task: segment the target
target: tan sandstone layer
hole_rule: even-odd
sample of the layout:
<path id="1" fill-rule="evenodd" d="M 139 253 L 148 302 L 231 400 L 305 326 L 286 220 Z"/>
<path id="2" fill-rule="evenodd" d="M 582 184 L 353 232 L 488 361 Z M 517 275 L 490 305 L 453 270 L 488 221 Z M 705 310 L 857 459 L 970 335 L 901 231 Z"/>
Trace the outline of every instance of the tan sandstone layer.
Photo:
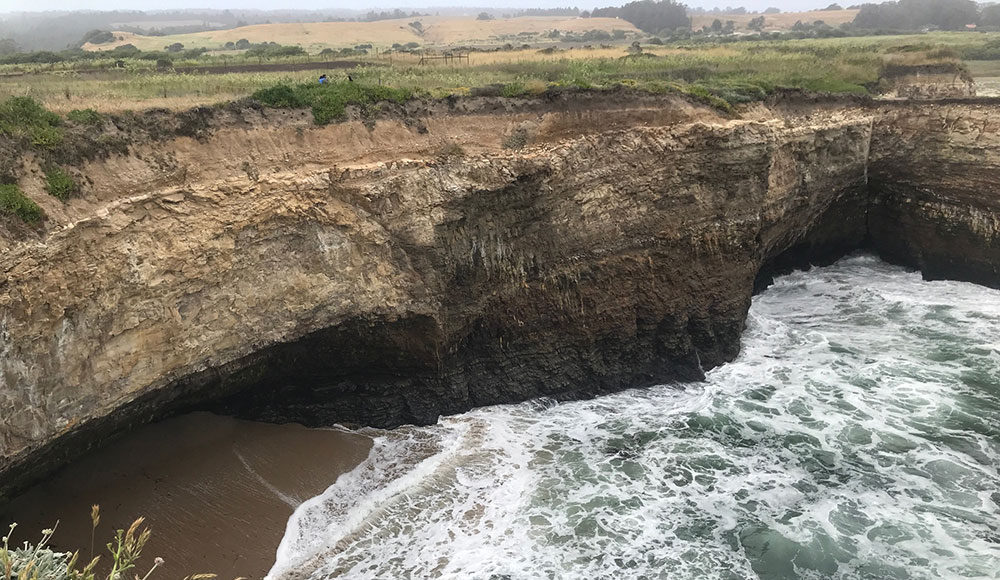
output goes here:
<path id="1" fill-rule="evenodd" d="M 961 182 L 961 154 L 989 161 L 976 179 L 990 182 L 996 130 L 991 125 L 974 140 L 951 140 L 951 127 L 926 110 L 937 105 L 785 103 L 732 120 L 677 98 L 620 96 L 621 102 L 587 96 L 558 103 L 498 102 L 479 108 L 413 111 L 404 119 L 310 127 L 307 113 L 252 112 L 203 136 L 134 147 L 129 154 L 89 164 L 86 194 L 64 207 L 42 193 L 36 176 L 21 184 L 51 216 L 44 233 L 35 239 L 5 241 L 0 317 L 0 437 L 0 487 L 13 487 L 52 468 L 105 434 L 186 408 L 210 405 L 249 417 L 318 425 L 336 422 L 378 425 L 425 423 L 472 406 L 541 396 L 574 397 L 671 380 L 692 380 L 736 355 L 751 292 L 774 271 L 812 261 L 830 260 L 870 242 L 890 258 L 933 269 L 950 250 L 920 261 L 913 258 L 927 220 L 949 215 L 970 228 L 969 245 L 992 239 L 995 224 L 970 213 L 976 195 Z M 923 181 L 952 193 L 935 214 L 895 200 L 911 199 Z M 914 125 L 927 147 L 912 156 L 937 165 L 908 182 L 899 172 L 910 169 Z M 914 242 L 899 250 L 891 233 L 902 224 Z M 525 149 L 504 148 L 514 134 L 528 141 Z M 978 263 L 996 265 L 995 255 L 976 250 Z M 971 110 L 984 105 L 954 105 L 955 116 Z"/>

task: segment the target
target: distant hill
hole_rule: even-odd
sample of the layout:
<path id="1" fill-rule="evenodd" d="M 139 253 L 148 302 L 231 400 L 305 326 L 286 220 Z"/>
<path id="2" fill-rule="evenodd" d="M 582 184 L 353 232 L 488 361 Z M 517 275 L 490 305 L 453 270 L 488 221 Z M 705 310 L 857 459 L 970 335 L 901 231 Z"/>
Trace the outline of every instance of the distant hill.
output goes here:
<path id="1" fill-rule="evenodd" d="M 272 42 L 288 45 L 299 45 L 312 53 L 326 48 L 343 48 L 365 43 L 386 47 L 396 43 L 403 44 L 415 42 L 423 46 L 440 46 L 464 44 L 498 44 L 537 41 L 538 37 L 553 30 L 580 33 L 595 29 L 611 33 L 615 29 L 638 33 L 637 29 L 627 21 L 613 18 L 539 17 L 522 17 L 506 19 L 480 20 L 469 18 L 434 16 L 370 22 L 328 22 L 263 24 L 229 29 L 163 36 L 146 36 L 125 32 L 114 32 L 118 40 L 98 45 L 84 45 L 86 50 L 108 50 L 120 45 L 131 44 L 142 50 L 161 50 L 172 43 L 181 43 L 186 48 L 200 48 L 219 49 L 227 43 L 245 39 L 253 43 Z M 521 33 L 534 33 L 538 36 L 516 37 Z M 420 27 L 410 26 L 416 21 L 420 22 Z"/>

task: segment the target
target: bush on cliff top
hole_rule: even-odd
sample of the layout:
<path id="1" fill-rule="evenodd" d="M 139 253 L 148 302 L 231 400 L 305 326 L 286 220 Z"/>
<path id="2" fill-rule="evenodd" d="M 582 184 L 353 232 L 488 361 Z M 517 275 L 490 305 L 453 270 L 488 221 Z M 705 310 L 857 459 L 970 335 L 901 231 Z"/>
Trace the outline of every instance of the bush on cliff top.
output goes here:
<path id="1" fill-rule="evenodd" d="M 413 90 L 378 86 L 365 85 L 358 83 L 348 82 L 332 83 L 325 84 L 313 83 L 295 85 L 281 84 L 259 90 L 252 95 L 253 99 L 267 106 L 278 108 L 311 108 L 315 123 L 320 126 L 335 121 L 346 118 L 346 106 L 360 106 L 365 113 L 369 113 L 378 102 L 387 102 L 404 103 L 413 97 Z"/>
<path id="2" fill-rule="evenodd" d="M 8 184 L 4 185 L 0 185 L 0 213 L 16 216 L 26 223 L 34 224 L 40 222 L 44 214 L 42 209 L 33 201 L 24 194 L 16 184 Z"/>
<path id="3" fill-rule="evenodd" d="M 67 119 L 73 122 L 83 125 L 99 125 L 104 119 L 103 115 L 92 109 L 75 109 L 66 114 Z"/>
<path id="4" fill-rule="evenodd" d="M 32 146 L 44 149 L 50 149 L 59 145 L 63 141 L 62 120 L 58 115 L 47 110 L 38 102 L 29 97 L 11 97 L 0 103 L 0 133 L 19 141 L 26 141 Z"/>

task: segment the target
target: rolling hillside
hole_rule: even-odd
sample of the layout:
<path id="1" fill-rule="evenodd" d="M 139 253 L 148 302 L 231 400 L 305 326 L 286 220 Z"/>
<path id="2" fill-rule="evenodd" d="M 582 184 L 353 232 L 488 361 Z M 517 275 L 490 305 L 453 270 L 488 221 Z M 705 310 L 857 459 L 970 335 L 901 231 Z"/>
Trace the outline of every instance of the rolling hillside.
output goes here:
<path id="1" fill-rule="evenodd" d="M 161 50 L 166 46 L 179 41 L 186 48 L 206 47 L 219 50 L 225 43 L 245 39 L 255 43 L 269 41 L 290 45 L 299 44 L 312 53 L 328 47 L 335 48 L 349 47 L 364 43 L 385 46 L 415 42 L 425 46 L 434 45 L 478 44 L 513 42 L 518 33 L 543 33 L 556 29 L 565 32 L 583 32 L 594 29 L 610 32 L 615 29 L 637 32 L 636 28 L 627 21 L 611 18 L 528 17 L 482 21 L 471 18 L 439 17 L 422 17 L 417 19 L 384 20 L 373 22 L 333 22 L 266 24 L 224 30 L 165 36 L 144 36 L 123 32 L 114 33 L 120 39 L 112 43 L 84 46 L 88 50 L 108 50 L 120 45 L 131 44 L 143 50 Z M 422 31 L 409 25 L 415 21 L 421 22 Z"/>

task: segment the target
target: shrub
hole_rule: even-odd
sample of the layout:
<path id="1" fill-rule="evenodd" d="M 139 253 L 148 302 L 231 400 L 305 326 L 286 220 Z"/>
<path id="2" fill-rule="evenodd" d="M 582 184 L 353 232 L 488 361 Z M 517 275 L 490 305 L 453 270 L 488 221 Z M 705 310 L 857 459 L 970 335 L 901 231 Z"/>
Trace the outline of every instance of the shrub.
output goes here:
<path id="1" fill-rule="evenodd" d="M 61 119 L 58 115 L 47 110 L 39 103 L 30 97 L 12 97 L 0 103 L 0 132 L 17 140 L 29 140 L 31 145 L 43 148 L 53 148 L 61 143 L 63 139 L 61 124 Z"/>
<path id="2" fill-rule="evenodd" d="M 110 31 L 96 30 L 92 30 L 85 34 L 80 43 L 81 45 L 87 43 L 96 44 L 103 44 L 115 41 L 115 37 Z"/>
<path id="3" fill-rule="evenodd" d="M 346 118 L 346 107 L 351 105 L 360 106 L 366 114 L 370 113 L 373 106 L 382 101 L 402 103 L 413 97 L 412 90 L 391 88 L 384 86 L 371 86 L 350 82 L 339 83 L 290 85 L 282 84 L 255 92 L 252 98 L 265 105 L 277 108 L 299 108 L 310 107 L 316 124 L 323 125 Z"/>
<path id="4" fill-rule="evenodd" d="M 518 128 L 505 138 L 502 144 L 503 147 L 509 149 L 518 150 L 522 149 L 527 145 L 529 137 L 527 131 L 523 128 Z"/>
<path id="5" fill-rule="evenodd" d="M 445 160 L 453 158 L 465 157 L 466 153 L 463 147 L 457 143 L 450 141 L 449 142 L 441 146 L 438 150 L 436 155 L 438 159 Z"/>
<path id="6" fill-rule="evenodd" d="M 500 90 L 500 96 L 510 98 L 525 95 L 528 91 L 525 85 L 520 82 L 504 84 Z"/>
<path id="7" fill-rule="evenodd" d="M 10 215 L 16 216 L 26 223 L 34 224 L 40 222 L 43 216 L 41 208 L 33 201 L 24 194 L 16 184 L 7 184 L 5 185 L 0 185 L 0 213 Z"/>
<path id="8" fill-rule="evenodd" d="M 251 57 L 266 58 L 270 58 L 307 55 L 306 51 L 301 46 L 293 45 L 285 46 L 276 44 L 266 43 L 262 43 L 251 47 L 247 50 L 246 55 Z"/>
<path id="9" fill-rule="evenodd" d="M 77 183 L 69 173 L 57 166 L 53 166 L 45 169 L 46 189 L 49 194 L 63 201 L 65 201 L 74 194 L 79 193 L 79 187 Z"/>
<path id="10" fill-rule="evenodd" d="M 286 84 L 281 84 L 256 91 L 252 96 L 253 99 L 265 105 L 276 108 L 299 108 L 307 106 L 307 102 L 303 99 L 293 87 Z"/>
<path id="11" fill-rule="evenodd" d="M 98 125 L 103 122 L 103 116 L 99 113 L 92 109 L 75 109 L 66 114 L 67 119 L 75 123 L 86 125 Z"/>
<path id="12" fill-rule="evenodd" d="M 124 58 L 135 57 L 141 53 L 141 50 L 132 44 L 126 44 L 113 48 L 108 54 L 117 58 Z"/>

